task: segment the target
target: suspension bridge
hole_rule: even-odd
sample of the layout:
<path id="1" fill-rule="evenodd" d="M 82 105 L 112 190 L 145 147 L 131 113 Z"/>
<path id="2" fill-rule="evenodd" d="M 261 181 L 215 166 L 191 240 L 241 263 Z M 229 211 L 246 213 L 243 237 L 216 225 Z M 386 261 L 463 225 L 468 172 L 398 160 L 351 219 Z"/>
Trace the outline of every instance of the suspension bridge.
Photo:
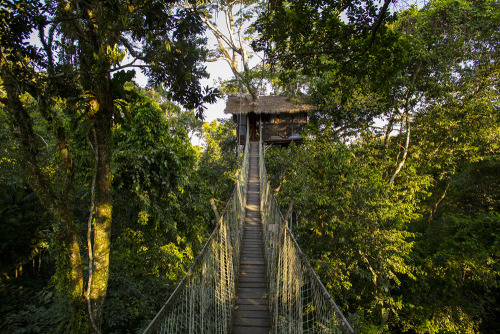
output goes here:
<path id="1" fill-rule="evenodd" d="M 268 182 L 262 142 L 248 142 L 248 135 L 241 166 L 234 190 L 214 230 L 183 279 L 146 329 L 143 334 L 164 333 L 232 333 L 236 334 L 301 333 L 355 333 L 310 265 L 306 256 L 300 249 L 281 212 Z"/>

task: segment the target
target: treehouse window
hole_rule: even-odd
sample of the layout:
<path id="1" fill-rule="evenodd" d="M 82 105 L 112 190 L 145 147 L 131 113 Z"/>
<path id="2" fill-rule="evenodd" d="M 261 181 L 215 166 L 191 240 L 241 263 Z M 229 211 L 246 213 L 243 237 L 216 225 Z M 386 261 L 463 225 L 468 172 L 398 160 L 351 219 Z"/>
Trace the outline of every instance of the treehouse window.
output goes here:
<path id="1" fill-rule="evenodd" d="M 307 123 L 307 117 L 305 113 L 298 113 L 293 115 L 293 123 L 299 123 L 297 124 L 303 123 Z"/>
<path id="2" fill-rule="evenodd" d="M 292 116 L 291 114 L 287 114 L 283 113 L 285 114 L 279 114 L 279 118 L 281 122 L 288 123 L 292 121 Z"/>

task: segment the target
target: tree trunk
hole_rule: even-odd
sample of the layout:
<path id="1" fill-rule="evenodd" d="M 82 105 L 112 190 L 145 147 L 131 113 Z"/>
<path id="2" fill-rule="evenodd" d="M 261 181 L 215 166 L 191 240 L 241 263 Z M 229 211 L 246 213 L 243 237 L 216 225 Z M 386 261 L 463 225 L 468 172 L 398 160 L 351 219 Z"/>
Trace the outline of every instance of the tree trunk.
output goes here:
<path id="1" fill-rule="evenodd" d="M 410 122 L 408 113 L 406 111 L 405 116 L 405 118 L 407 127 L 406 142 L 405 144 L 403 156 L 401 161 L 398 165 L 394 173 L 390 179 L 389 181 L 389 185 L 392 185 L 396 177 L 399 173 L 404 165 L 405 164 L 408 153 L 410 138 Z"/>
<path id="2" fill-rule="evenodd" d="M 28 182 L 48 211 L 54 217 L 56 237 L 58 241 L 56 250 L 60 251 L 56 257 L 57 271 L 56 276 L 59 289 L 65 295 L 72 299 L 74 307 L 73 311 L 76 318 L 80 318 L 81 312 L 83 292 L 83 268 L 78 237 L 78 229 L 74 222 L 66 192 L 59 196 L 54 189 L 49 177 L 43 172 L 39 165 L 39 155 L 37 141 L 32 119 L 19 97 L 18 85 L 8 70 L 2 67 L 1 71 L 7 96 L 6 108 L 15 126 L 19 132 L 19 137 L 24 153 L 25 164 L 24 165 Z M 79 324 L 80 319 L 76 319 Z"/>
<path id="3" fill-rule="evenodd" d="M 396 113 L 397 112 L 392 112 L 394 113 L 391 113 L 387 126 L 386 131 L 384 137 L 384 147 L 387 148 L 391 132 L 392 132 L 394 124 L 394 120 Z"/>
<path id="4" fill-rule="evenodd" d="M 438 208 L 440 204 L 445 198 L 450 185 L 452 180 L 451 176 L 447 181 L 446 183 L 443 191 L 439 197 L 433 205 L 431 206 L 429 215 L 428 220 L 428 226 L 429 226 L 435 213 L 436 213 Z"/>
<path id="5" fill-rule="evenodd" d="M 91 270 L 89 270 L 89 282 L 87 290 L 88 306 L 88 313 L 91 333 L 100 333 L 103 321 L 103 306 L 107 293 L 109 274 L 109 263 L 112 219 L 111 159 L 112 153 L 112 125 L 114 106 L 110 69 L 112 64 L 107 55 L 108 40 L 103 40 L 98 25 L 87 25 L 79 36 L 79 57 L 82 71 L 81 84 L 85 91 L 90 92 L 89 113 L 94 133 L 96 155 L 95 168 L 96 185 L 95 194 L 95 210 L 93 224 L 93 237 Z"/>
<path id="6" fill-rule="evenodd" d="M 94 228 L 93 263 L 92 278 L 89 295 L 91 306 L 91 313 L 89 315 L 96 325 L 95 332 L 99 333 L 102 323 L 103 305 L 107 292 L 109 273 L 109 263 L 111 232 L 112 214 L 111 171 L 111 137 L 113 106 L 113 98 L 111 88 L 111 81 L 108 74 L 99 78 L 100 82 L 99 84 L 100 90 L 96 94 L 96 104 L 99 108 L 95 114 L 94 125 L 97 154 L 96 173 L 96 196 Z"/>

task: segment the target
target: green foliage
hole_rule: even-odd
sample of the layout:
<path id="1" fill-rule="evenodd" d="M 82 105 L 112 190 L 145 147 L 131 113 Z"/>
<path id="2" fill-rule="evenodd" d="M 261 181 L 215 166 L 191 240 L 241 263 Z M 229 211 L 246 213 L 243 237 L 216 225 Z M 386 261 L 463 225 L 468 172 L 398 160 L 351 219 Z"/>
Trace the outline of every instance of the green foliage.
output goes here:
<path id="1" fill-rule="evenodd" d="M 105 305 L 106 315 L 104 323 L 107 332 L 113 333 L 134 332 L 138 328 L 144 328 L 185 272 L 209 231 L 211 212 L 208 197 L 198 189 L 197 182 L 203 183 L 196 173 L 196 153 L 190 143 L 185 129 L 180 125 L 188 120 L 178 107 L 168 102 L 142 97 L 128 106 L 126 119 L 114 129 L 113 139 L 116 144 L 114 160 L 114 176 L 115 202 L 113 214 L 117 222 L 114 226 L 113 248 L 111 253 L 112 273 L 110 277 L 109 295 Z M 145 91 L 147 95 L 158 97 L 158 93 Z"/>
<path id="2" fill-rule="evenodd" d="M 43 289 L 32 296 L 27 296 L 19 292 L 19 296 L 26 298 L 21 305 L 16 305 L 18 308 L 17 312 L 12 312 L 6 315 L 3 322 L 0 326 L 2 330 L 17 334 L 32 333 L 58 333 L 58 328 L 62 319 L 61 317 L 65 312 L 61 309 L 61 305 L 55 302 L 54 294 L 48 290 Z M 19 290 L 23 289 L 20 286 Z"/>
<path id="3" fill-rule="evenodd" d="M 205 143 L 204 151 L 200 154 L 199 167 L 200 175 L 206 182 L 208 186 L 208 190 L 211 194 L 213 198 L 224 201 L 228 200 L 234 187 L 236 174 L 237 175 L 238 162 L 236 148 L 236 130 L 233 122 L 229 120 L 220 120 L 220 123 L 213 121 L 209 124 L 205 123 L 201 133 Z"/>
<path id="4" fill-rule="evenodd" d="M 442 329 L 459 332 L 476 332 L 493 333 L 498 325 L 498 291 L 500 240 L 498 205 L 499 191 L 496 185 L 499 176 L 498 159 L 487 160 L 470 164 L 454 177 L 450 187 L 446 202 L 441 205 L 435 217 L 429 222 L 425 233 L 416 245 L 417 250 L 415 258 L 426 274 L 419 279 L 415 285 L 410 287 L 415 293 L 407 296 L 411 322 L 422 331 L 437 332 Z"/>
<path id="5" fill-rule="evenodd" d="M 214 226 L 210 198 L 226 200 L 234 184 L 230 177 L 235 174 L 236 162 L 234 126 L 229 122 L 220 125 L 215 122 L 210 125 L 205 124 L 201 132 L 208 144 L 199 154 L 189 141 L 188 132 L 198 131 L 200 122 L 193 118 L 194 112 L 184 111 L 163 98 L 161 91 L 140 91 L 141 97 L 127 107 L 127 115 L 114 131 L 114 141 L 116 145 L 114 160 L 114 214 L 115 219 L 113 245 L 111 256 L 111 270 L 108 297 L 105 306 L 104 328 L 110 333 L 134 332 L 138 329 L 145 328 L 183 276 Z"/>
<path id="6" fill-rule="evenodd" d="M 299 242 L 310 256 L 323 280 L 337 302 L 355 319 L 354 313 L 361 316 L 367 324 L 354 323 L 359 327 L 374 325 L 385 328 L 398 317 L 402 306 L 399 288 L 403 280 L 414 279 L 417 271 L 410 259 L 415 235 L 404 228 L 417 215 L 412 200 L 394 195 L 387 196 L 388 186 L 383 179 L 383 165 L 377 165 L 373 156 L 363 145 L 348 147 L 340 143 L 316 141 L 307 143 L 299 147 L 292 146 L 286 150 L 267 153 L 266 160 L 272 179 L 276 179 L 275 173 L 280 173 L 282 179 L 278 197 L 280 202 L 296 199 L 295 209 L 300 218 L 296 231 Z M 285 171 L 281 162 L 284 156 L 287 160 Z"/>
<path id="7" fill-rule="evenodd" d="M 284 80 L 304 75 L 310 78 L 310 98 L 320 108 L 310 116 L 309 142 L 298 148 L 292 146 L 285 152 L 270 150 L 266 158 L 273 186 L 283 207 L 293 198 L 300 219 L 296 232 L 302 246 L 311 256 L 328 287 L 361 332 L 496 332 L 498 313 L 498 163 L 500 123 L 498 117 L 498 27 L 499 1 L 460 1 L 436 0 L 383 18 L 378 29 L 375 18 L 379 11 L 369 2 L 277 2 L 256 24 L 263 34 L 259 47 L 266 48 L 268 40 L 272 40 L 272 54 L 282 70 L 278 75 Z M 343 9 L 347 19 L 339 17 Z"/>
<path id="8" fill-rule="evenodd" d="M 498 160 L 493 158 L 470 164 L 453 178 L 445 203 L 441 205 L 432 220 L 427 220 L 427 202 L 433 198 L 432 189 L 440 189 L 440 183 L 427 174 L 427 161 L 412 157 L 396 184 L 391 187 L 387 182 L 394 162 L 383 157 L 392 155 L 392 144 L 387 148 L 380 139 L 367 135 L 350 145 L 316 140 L 298 147 L 292 144 L 287 149 L 272 148 L 266 153 L 266 163 L 272 185 L 278 192 L 278 200 L 284 208 L 294 198 L 298 221 L 292 227 L 301 246 L 311 258 L 313 265 L 336 301 L 347 314 L 352 324 L 361 332 L 411 331 L 436 333 L 444 330 L 452 332 L 494 332 L 498 310 L 499 247 L 498 180 Z"/>
<path id="9" fill-rule="evenodd" d="M 475 214 L 479 212 L 490 212 L 497 211 L 500 207 L 500 163 L 498 155 L 485 157 L 484 160 L 466 165 L 454 178 L 450 191 L 450 197 L 447 203 L 460 213 L 467 214 Z"/>
<path id="10" fill-rule="evenodd" d="M 0 214 L 1 218 L 0 225 L 2 232 L 0 236 L 0 272 L 11 274 L 12 269 L 27 263 L 36 256 L 41 254 L 47 247 L 47 236 L 50 225 L 50 221 L 47 214 L 39 202 L 35 193 L 28 188 L 18 187 L 12 185 L 1 188 L 2 197 L 0 199 Z"/>
<path id="11" fill-rule="evenodd" d="M 496 321 L 496 317 L 488 319 L 486 315 L 493 315 L 498 312 L 498 289 L 500 242 L 500 215 L 496 212 L 491 211 L 468 215 L 458 214 L 454 212 L 443 212 L 433 223 L 426 233 L 426 239 L 421 242 L 418 247 L 423 256 L 422 265 L 427 275 L 424 282 L 418 285 L 422 292 L 427 292 L 429 297 L 426 301 L 423 308 L 415 310 L 420 319 L 430 319 L 420 324 L 421 328 L 429 327 L 428 331 L 435 332 L 444 329 L 453 332 L 474 332 L 478 331 L 482 322 L 492 330 Z M 417 300 L 416 296 L 407 296 L 413 302 Z"/>
<path id="12" fill-rule="evenodd" d="M 142 127 L 129 128 L 133 138 L 116 136 L 134 158 L 129 165 L 118 155 L 113 156 L 112 136 L 113 126 L 128 126 L 122 118 L 129 112 L 127 104 L 137 99 L 137 94 L 126 86 L 136 72 L 127 69 L 140 67 L 148 76 L 152 85 L 165 87 L 164 95 L 192 109 L 201 117 L 205 102 L 213 102 L 217 94 L 213 89 L 201 86 L 199 80 L 208 74 L 200 63 L 206 54 L 203 45 L 206 41 L 200 37 L 204 27 L 196 14 L 175 5 L 175 1 L 159 2 L 147 1 L 138 6 L 126 1 L 119 1 L 112 4 L 93 1 L 58 4 L 39 1 L 20 2 L 3 0 L 0 7 L 0 74 L 2 81 L 0 98 L 12 126 L 12 141 L 2 141 L 2 148 L 21 146 L 19 163 L 23 179 L 30 185 L 53 220 L 51 247 L 57 266 L 54 283 L 59 292 L 72 301 L 73 315 L 68 316 L 72 333 L 86 331 L 88 317 L 93 331 L 98 332 L 102 321 L 102 306 L 107 289 L 113 204 L 111 182 L 115 167 L 133 169 L 134 175 L 117 176 L 127 178 L 139 198 L 140 219 L 145 225 L 149 219 L 163 224 L 163 229 L 175 233 L 176 222 L 166 224 L 160 207 L 174 205 L 194 162 L 195 155 L 183 135 L 161 137 L 156 132 L 141 143 L 135 136 L 145 136 L 159 118 L 137 107 L 132 111 L 144 120 Z M 84 308 L 84 288 L 87 270 L 82 233 L 87 219 L 90 181 L 94 174 L 96 182 L 92 194 L 93 236 L 88 232 L 93 246 L 92 281 L 88 277 L 90 306 Z M 28 39 L 37 29 L 39 44 Z M 158 139 L 157 147 L 151 149 L 146 145 Z M 4 158 L 1 163 L 15 161 L 10 157 Z M 133 142 L 137 149 L 125 146 Z M 117 166 L 112 166 L 112 158 L 116 158 Z M 127 54 L 133 59 L 128 64 Z"/>
<path id="13" fill-rule="evenodd" d="M 299 147 L 292 145 L 286 150 L 270 149 L 267 154 L 266 161 L 272 185 L 278 191 L 278 199 L 284 208 L 291 199 L 296 200 L 295 209 L 299 217 L 298 225 L 294 227 L 300 244 L 311 257 L 320 275 L 337 302 L 343 306 L 353 324 L 362 332 L 406 331 L 427 332 L 495 332 L 498 309 L 498 249 L 498 184 L 497 133 L 499 128 L 496 114 L 490 105 L 473 102 L 463 109 L 451 103 L 445 106 L 431 104 L 425 109 L 421 109 L 412 122 L 412 143 L 408 160 L 392 187 L 388 182 L 403 151 L 404 133 L 385 138 L 357 127 L 355 131 L 366 131 L 348 145 L 335 142 L 334 123 L 327 120 L 321 132 L 314 129 L 314 139 Z M 348 110 L 349 103 L 341 102 Z"/>
<path id="14" fill-rule="evenodd" d="M 123 100 L 118 102 L 120 113 L 113 129 L 113 179 L 114 217 L 108 297 L 104 306 L 103 331 L 111 333 L 135 332 L 146 326 L 183 276 L 214 226 L 209 198 L 226 199 L 226 190 L 233 182 L 230 177 L 235 173 L 236 163 L 234 128 L 229 122 L 222 126 L 213 124 L 210 131 L 208 124 L 204 133 L 211 144 L 201 151 L 190 143 L 189 134 L 200 133 L 202 122 L 195 118 L 194 111 L 185 111 L 169 101 L 161 90 L 141 90 L 131 83 L 125 83 L 122 93 Z M 2 318 L 6 320 L 0 328 L 14 332 L 53 333 L 75 329 L 71 323 L 70 305 L 55 292 L 53 284 L 58 284 L 58 278 L 49 279 L 54 275 L 54 260 L 62 254 L 54 229 L 58 227 L 51 224 L 49 215 L 41 215 L 42 209 L 37 197 L 12 175 L 3 180 L 4 197 L 1 202 L 3 240 L 2 253 L 1 310 Z M 82 168 L 74 178 L 78 181 L 71 194 L 75 219 L 80 225 L 83 240 L 88 212 L 89 189 L 93 172 L 93 157 L 90 153 L 87 140 L 88 124 L 65 118 L 64 126 L 75 128 L 70 141 L 76 149 L 72 159 Z M 54 138 L 47 130 L 48 124 L 36 116 L 36 129 L 47 143 L 47 155 L 42 155 L 44 165 L 57 177 L 60 161 L 58 155 L 54 155 Z M 7 131 L 1 138 L 6 158 L 10 159 L 4 170 L 20 170 L 15 151 L 16 142 Z M 43 288 L 51 298 L 37 298 L 38 294 Z M 18 278 L 14 277 L 14 269 L 22 265 L 23 269 Z M 210 175 L 212 167 L 224 173 Z M 69 275 L 63 269 L 58 275 Z"/>

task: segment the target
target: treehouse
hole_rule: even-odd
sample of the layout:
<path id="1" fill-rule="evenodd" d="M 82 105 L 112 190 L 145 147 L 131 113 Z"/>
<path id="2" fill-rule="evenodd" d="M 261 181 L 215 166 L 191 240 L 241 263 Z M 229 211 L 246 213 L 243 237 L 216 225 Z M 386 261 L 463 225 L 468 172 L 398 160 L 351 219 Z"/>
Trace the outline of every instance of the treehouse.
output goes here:
<path id="1" fill-rule="evenodd" d="M 245 144 L 247 133 L 251 142 L 259 140 L 260 135 L 262 135 L 262 141 L 267 144 L 287 144 L 291 142 L 302 142 L 302 132 L 308 121 L 308 112 L 316 108 L 312 105 L 308 104 L 304 98 L 288 98 L 281 96 L 262 96 L 256 101 L 252 101 L 251 96 L 241 97 L 229 96 L 224 113 L 233 115 L 233 120 L 237 125 L 237 137 L 241 145 Z"/>

